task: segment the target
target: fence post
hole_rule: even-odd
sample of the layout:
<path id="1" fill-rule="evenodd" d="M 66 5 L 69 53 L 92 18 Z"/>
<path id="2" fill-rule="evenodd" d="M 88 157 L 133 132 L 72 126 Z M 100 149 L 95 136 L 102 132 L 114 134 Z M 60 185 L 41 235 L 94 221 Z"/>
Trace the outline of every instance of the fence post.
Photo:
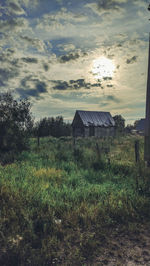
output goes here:
<path id="1" fill-rule="evenodd" d="M 136 140 L 135 143 L 135 155 L 136 167 L 137 165 L 138 164 L 140 159 L 139 150 L 139 140 Z M 139 182 L 138 173 L 136 173 L 136 188 L 138 191 L 139 187 Z M 139 166 L 139 172 L 141 172 L 140 165 Z"/>
<path id="2" fill-rule="evenodd" d="M 136 163 L 138 163 L 140 158 L 139 153 L 139 140 L 136 140 L 135 143 L 135 159 Z"/>
<path id="3" fill-rule="evenodd" d="M 77 138 L 73 137 L 73 146 L 74 150 L 76 146 L 76 139 Z"/>

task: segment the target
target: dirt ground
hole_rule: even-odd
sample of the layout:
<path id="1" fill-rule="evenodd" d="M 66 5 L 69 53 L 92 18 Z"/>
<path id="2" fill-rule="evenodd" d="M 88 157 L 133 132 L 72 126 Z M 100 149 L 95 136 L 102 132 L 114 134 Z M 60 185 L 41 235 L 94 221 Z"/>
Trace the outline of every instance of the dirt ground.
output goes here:
<path id="1" fill-rule="evenodd" d="M 130 266 L 141 265 L 150 266 L 150 224 L 145 224 L 143 225 L 137 225 L 137 228 L 133 230 L 134 231 L 130 230 L 129 231 L 125 233 L 120 231 L 120 229 L 116 228 L 114 232 L 111 233 L 109 238 L 108 239 L 103 251 L 103 255 L 98 256 L 95 261 L 92 265 L 95 266 L 107 265 L 110 266 Z"/>

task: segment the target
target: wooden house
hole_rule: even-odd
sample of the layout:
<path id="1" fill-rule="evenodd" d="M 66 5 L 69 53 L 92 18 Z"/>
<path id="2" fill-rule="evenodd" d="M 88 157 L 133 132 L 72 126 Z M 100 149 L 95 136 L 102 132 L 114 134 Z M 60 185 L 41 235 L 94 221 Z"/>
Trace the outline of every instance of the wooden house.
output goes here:
<path id="1" fill-rule="evenodd" d="M 137 123 L 135 129 L 136 133 L 140 134 L 138 135 L 143 135 L 144 137 L 145 129 L 145 119 L 140 119 Z"/>
<path id="2" fill-rule="evenodd" d="M 74 117 L 72 124 L 73 136 L 76 137 L 88 137 L 92 136 L 99 137 L 103 137 L 114 136 L 115 132 L 115 122 L 110 113 L 109 112 L 89 111 L 85 111 L 77 110 Z"/>

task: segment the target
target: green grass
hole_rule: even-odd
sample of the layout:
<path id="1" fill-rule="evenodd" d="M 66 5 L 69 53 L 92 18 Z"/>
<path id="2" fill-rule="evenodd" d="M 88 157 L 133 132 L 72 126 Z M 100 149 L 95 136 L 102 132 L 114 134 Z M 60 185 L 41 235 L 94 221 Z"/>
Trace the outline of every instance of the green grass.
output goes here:
<path id="1" fill-rule="evenodd" d="M 142 160 L 143 156 L 143 138 L 139 136 L 141 162 L 137 165 L 135 164 L 134 153 L 134 142 L 136 137 L 131 136 L 118 139 L 97 140 L 93 138 L 89 139 L 78 139 L 75 148 L 71 137 L 58 139 L 52 138 L 45 138 L 41 139 L 41 144 L 38 148 L 35 138 L 31 140 L 31 147 L 30 151 L 26 151 L 19 155 L 14 163 L 0 166 L 0 244 L 1 248 L 0 257 L 0 265 L 7 265 L 83 265 L 92 261 L 101 248 L 107 237 L 107 230 L 120 224 L 126 226 L 139 223 L 150 218 L 150 188 L 149 173 Z M 99 146 L 100 155 L 96 147 L 97 142 Z"/>

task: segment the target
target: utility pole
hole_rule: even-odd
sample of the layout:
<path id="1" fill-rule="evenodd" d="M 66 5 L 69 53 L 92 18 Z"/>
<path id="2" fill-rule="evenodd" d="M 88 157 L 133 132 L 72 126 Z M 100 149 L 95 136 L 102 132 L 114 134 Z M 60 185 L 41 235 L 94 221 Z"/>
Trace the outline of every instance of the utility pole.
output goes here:
<path id="1" fill-rule="evenodd" d="M 147 86 L 146 103 L 146 110 L 145 127 L 145 135 L 144 152 L 144 159 L 147 163 L 147 167 L 150 167 L 150 33 L 149 35 L 149 44 L 148 61 L 148 69 L 147 82 Z M 148 10 L 150 11 L 150 6 L 149 4 Z"/>

